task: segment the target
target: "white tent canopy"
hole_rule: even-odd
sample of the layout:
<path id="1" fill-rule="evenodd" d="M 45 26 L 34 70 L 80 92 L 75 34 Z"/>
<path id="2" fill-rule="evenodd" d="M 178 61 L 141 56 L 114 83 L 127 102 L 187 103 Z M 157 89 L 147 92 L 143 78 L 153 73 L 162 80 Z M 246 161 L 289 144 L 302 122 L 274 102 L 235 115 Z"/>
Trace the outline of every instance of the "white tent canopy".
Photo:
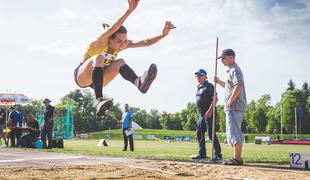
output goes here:
<path id="1" fill-rule="evenodd" d="M 132 128 L 136 130 L 139 129 L 144 129 L 142 127 L 135 122 L 133 120 L 132 124 Z"/>
<path id="2" fill-rule="evenodd" d="M 29 104 L 33 101 L 30 98 L 22 94 L 13 92 L 7 92 L 3 93 L 0 93 L 0 105 L 10 106 L 11 105 L 21 104 L 22 105 Z M 8 123 L 8 112 L 6 108 L 6 123 Z"/>
<path id="3" fill-rule="evenodd" d="M 23 104 L 21 105 L 25 104 L 29 104 L 33 101 L 31 99 L 24 95 L 19 93 L 5 92 L 7 93 L 0 93 L 0 105 L 8 105 Z"/>

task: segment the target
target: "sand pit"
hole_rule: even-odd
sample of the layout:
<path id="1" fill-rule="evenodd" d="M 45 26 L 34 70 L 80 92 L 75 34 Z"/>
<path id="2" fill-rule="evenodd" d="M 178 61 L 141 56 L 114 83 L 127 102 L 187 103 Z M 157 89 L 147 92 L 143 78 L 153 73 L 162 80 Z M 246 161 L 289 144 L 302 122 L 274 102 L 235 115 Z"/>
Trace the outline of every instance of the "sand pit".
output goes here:
<path id="1" fill-rule="evenodd" d="M 169 161 L 147 160 L 124 158 L 103 157 L 76 155 L 57 153 L 40 152 L 12 150 L 0 150 L 0 166 L 1 170 L 0 179 L 198 179 L 249 179 L 275 179 L 279 180 L 292 179 L 310 179 L 310 171 L 301 171 L 282 169 L 278 169 L 255 167 L 237 167 L 205 164 L 194 162 L 177 162 Z"/>

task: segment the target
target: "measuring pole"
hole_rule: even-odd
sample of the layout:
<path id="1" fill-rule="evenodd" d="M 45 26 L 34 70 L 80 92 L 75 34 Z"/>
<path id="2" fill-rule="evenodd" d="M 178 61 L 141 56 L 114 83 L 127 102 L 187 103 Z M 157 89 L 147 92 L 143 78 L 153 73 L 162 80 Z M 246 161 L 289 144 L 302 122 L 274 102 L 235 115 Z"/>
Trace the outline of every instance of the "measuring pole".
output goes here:
<path id="1" fill-rule="evenodd" d="M 213 104 L 213 112 L 212 129 L 212 157 L 211 159 L 215 158 L 214 153 L 214 137 L 216 132 L 215 131 L 216 115 L 216 96 L 217 96 L 216 92 L 217 82 L 215 82 L 214 87 L 214 92 L 212 104 Z M 217 66 L 218 50 L 218 36 L 216 39 L 216 51 L 215 55 L 216 53 L 215 60 L 215 76 L 217 76 Z"/>

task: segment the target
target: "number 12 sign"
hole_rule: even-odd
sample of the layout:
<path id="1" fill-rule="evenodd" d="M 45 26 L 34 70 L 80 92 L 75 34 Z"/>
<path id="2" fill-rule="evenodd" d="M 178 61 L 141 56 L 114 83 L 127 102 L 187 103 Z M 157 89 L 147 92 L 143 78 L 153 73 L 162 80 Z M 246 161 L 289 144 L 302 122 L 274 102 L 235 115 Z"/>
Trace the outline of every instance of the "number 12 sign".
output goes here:
<path id="1" fill-rule="evenodd" d="M 290 167 L 293 168 L 305 169 L 310 170 L 310 154 L 294 153 L 289 153 L 290 161 Z"/>

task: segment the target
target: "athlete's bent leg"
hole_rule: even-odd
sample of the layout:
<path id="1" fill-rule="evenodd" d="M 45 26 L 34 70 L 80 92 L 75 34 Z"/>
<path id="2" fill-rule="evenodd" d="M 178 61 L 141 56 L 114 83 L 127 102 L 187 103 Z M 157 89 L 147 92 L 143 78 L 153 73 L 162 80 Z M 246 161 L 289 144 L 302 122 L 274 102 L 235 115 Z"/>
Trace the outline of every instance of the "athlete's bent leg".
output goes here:
<path id="1" fill-rule="evenodd" d="M 126 64 L 125 64 L 123 65 L 122 65 L 119 72 L 125 80 L 127 80 L 134 84 L 142 93 L 146 93 L 151 85 L 153 81 L 156 77 L 157 73 L 157 68 L 155 64 L 151 64 L 151 65 L 149 68 L 142 76 L 138 77 L 134 71 Z"/>
<path id="2" fill-rule="evenodd" d="M 125 61 L 122 59 L 117 59 L 119 60 L 112 61 L 109 65 L 105 67 L 103 72 L 104 80 L 103 85 L 105 86 L 111 82 L 119 73 L 121 66 L 125 64 Z"/>
<path id="3" fill-rule="evenodd" d="M 144 74 L 138 78 L 137 82 L 137 86 L 139 90 L 143 93 L 146 93 L 154 80 L 156 78 L 157 74 L 157 66 L 155 64 L 151 64 L 148 70 L 144 72 Z"/>
<path id="4" fill-rule="evenodd" d="M 113 103 L 111 99 L 104 99 L 103 96 L 103 78 L 104 80 L 103 66 L 105 65 L 103 56 L 99 55 L 96 57 L 96 61 L 94 63 L 94 67 L 92 73 L 92 82 L 96 98 L 96 115 L 98 116 L 102 116 L 105 114 L 106 110 L 110 109 L 113 105 Z"/>

